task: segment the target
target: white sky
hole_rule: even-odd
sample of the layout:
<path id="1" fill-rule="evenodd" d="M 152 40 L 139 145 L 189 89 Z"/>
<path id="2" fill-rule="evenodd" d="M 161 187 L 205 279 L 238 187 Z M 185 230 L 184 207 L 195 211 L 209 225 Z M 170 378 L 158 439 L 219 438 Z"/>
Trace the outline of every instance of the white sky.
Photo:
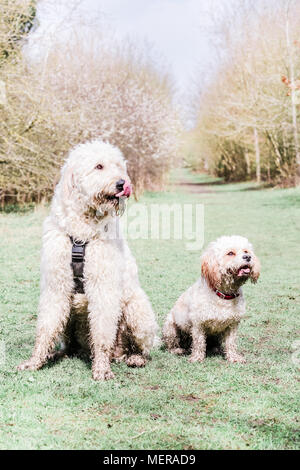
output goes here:
<path id="1" fill-rule="evenodd" d="M 41 0 L 38 4 L 38 17 L 40 24 L 32 38 L 31 49 L 31 54 L 45 55 L 43 47 L 42 35 L 48 34 L 47 44 L 49 45 L 49 35 L 53 34 L 57 41 L 59 34 L 65 34 L 69 23 L 75 24 L 77 28 L 92 21 L 96 27 L 103 28 L 102 21 L 110 26 L 119 37 L 130 36 L 134 41 L 142 42 L 146 39 L 152 43 L 155 51 L 167 65 L 172 74 L 181 93 L 185 93 L 192 83 L 192 78 L 196 71 L 208 71 L 212 65 L 214 52 L 208 32 L 211 28 L 211 16 L 219 13 L 222 8 L 235 0 Z M 76 11 L 71 9 L 74 2 L 77 6 Z M 56 28 L 59 23 L 60 28 Z"/>
<path id="2" fill-rule="evenodd" d="M 108 16 L 121 34 L 134 36 L 138 39 L 147 38 L 154 44 L 156 50 L 162 55 L 169 65 L 180 88 L 186 87 L 197 66 L 200 62 L 209 63 L 212 51 L 206 33 L 209 22 L 209 11 L 216 5 L 216 1 L 205 0 L 92 0 L 87 0 L 87 4 L 102 5 L 103 10 Z"/>

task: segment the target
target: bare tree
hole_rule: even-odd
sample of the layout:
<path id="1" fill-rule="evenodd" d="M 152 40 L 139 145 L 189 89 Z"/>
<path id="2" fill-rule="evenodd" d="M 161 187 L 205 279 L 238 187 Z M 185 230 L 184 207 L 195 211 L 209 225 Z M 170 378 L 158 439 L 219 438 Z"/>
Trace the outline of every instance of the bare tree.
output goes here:
<path id="1" fill-rule="evenodd" d="M 256 163 L 256 177 L 257 183 L 261 184 L 261 167 L 260 160 L 261 162 L 260 155 L 260 151 L 258 134 L 257 129 L 255 126 L 253 130 L 254 136 L 255 149 Z"/>
<path id="2" fill-rule="evenodd" d="M 288 57 L 289 67 L 290 80 L 291 84 L 291 94 L 290 92 L 291 100 L 292 119 L 293 125 L 294 142 L 295 148 L 296 159 L 299 175 L 300 173 L 300 156 L 299 145 L 298 130 L 297 119 L 296 98 L 295 75 L 295 69 L 294 65 L 293 52 L 291 44 L 290 31 L 290 14 L 291 0 L 287 0 L 286 5 L 285 29 L 286 31 L 286 44 Z"/>
<path id="3" fill-rule="evenodd" d="M 70 147 L 89 139 L 101 138 L 119 146 L 125 155 L 136 194 L 140 194 L 144 189 L 162 188 L 170 170 L 178 156 L 178 138 L 182 127 L 173 101 L 173 90 L 170 78 L 144 47 L 137 47 L 126 41 L 121 44 L 111 36 L 107 37 L 100 31 L 93 30 L 93 34 L 83 38 L 78 30 L 73 32 L 71 41 L 64 36 L 65 41 L 52 41 L 42 61 L 28 64 L 22 57 L 22 40 L 14 46 L 14 51 L 0 66 L 0 87 L 2 91 L 0 130 L 0 153 L 1 157 L 0 194 L 2 203 L 36 201 L 51 197 L 60 167 Z M 0 35 L 0 47 L 7 48 L 12 34 L 11 28 L 15 25 L 20 13 L 19 4 L 26 5 L 22 0 L 0 0 L 0 11 L 5 11 L 8 4 L 11 8 L 11 18 L 7 22 L 6 37 Z"/>
<path id="4" fill-rule="evenodd" d="M 297 33 L 300 29 L 300 6 L 289 2 L 290 14 L 293 19 L 292 25 L 288 22 L 286 0 L 281 0 L 270 8 L 269 2 L 252 2 L 256 8 L 251 9 L 250 2 L 245 10 L 242 1 L 234 19 L 228 15 L 226 24 L 222 25 L 221 37 L 224 37 L 225 51 L 218 71 L 202 91 L 201 99 L 198 103 L 198 119 L 194 130 L 195 142 L 199 143 L 198 159 L 193 159 L 194 168 L 203 168 L 203 154 L 211 171 L 230 180 L 238 180 L 255 177 L 258 182 L 266 180 L 278 184 L 294 185 L 296 181 L 295 165 L 299 166 L 299 149 L 297 119 L 297 95 L 300 85 L 300 50 L 297 57 L 295 52 L 297 48 L 292 46 L 297 38 Z M 281 78 L 285 72 L 290 78 L 285 77 Z M 288 95 L 282 81 L 288 88 Z"/>

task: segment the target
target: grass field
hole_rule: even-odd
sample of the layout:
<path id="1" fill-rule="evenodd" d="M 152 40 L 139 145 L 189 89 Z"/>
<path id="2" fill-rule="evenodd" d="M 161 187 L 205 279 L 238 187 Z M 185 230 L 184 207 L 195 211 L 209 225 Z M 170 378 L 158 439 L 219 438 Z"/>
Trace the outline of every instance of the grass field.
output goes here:
<path id="1" fill-rule="evenodd" d="M 16 372 L 16 365 L 30 355 L 33 346 L 39 288 L 39 255 L 41 244 L 41 225 L 48 208 L 40 208 L 32 212 L 0 214 L 1 231 L 0 316 L 0 449 L 294 449 L 299 448 L 299 369 L 291 357 L 300 356 L 293 348 L 294 341 L 300 340 L 299 322 L 300 302 L 300 189 L 276 190 L 268 189 L 258 190 L 252 183 L 224 185 L 205 177 L 184 174 L 185 182 L 194 184 L 181 186 L 173 186 L 166 193 L 148 193 L 141 199 L 142 203 L 203 203 L 205 207 L 205 244 L 222 234 L 239 234 L 247 236 L 253 243 L 262 264 L 262 275 L 257 285 L 246 285 L 247 315 L 240 327 L 239 348 L 248 360 L 246 365 L 229 365 L 219 356 L 208 357 L 203 364 L 188 364 L 187 358 L 175 357 L 162 350 L 154 350 L 151 361 L 145 369 L 129 369 L 124 364 L 112 366 L 117 379 L 104 383 L 92 382 L 90 365 L 76 358 L 66 359 L 35 372 Z M 149 295 L 161 325 L 166 314 L 177 298 L 200 274 L 199 251 L 186 251 L 184 241 L 135 240 L 130 242 L 139 266 L 141 283 Z"/>

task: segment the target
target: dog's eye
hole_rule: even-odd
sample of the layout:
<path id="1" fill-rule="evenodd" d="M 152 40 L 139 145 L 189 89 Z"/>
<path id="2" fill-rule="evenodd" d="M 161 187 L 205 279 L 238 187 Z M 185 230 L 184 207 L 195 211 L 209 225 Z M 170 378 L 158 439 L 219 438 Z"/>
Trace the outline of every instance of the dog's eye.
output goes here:
<path id="1" fill-rule="evenodd" d="M 249 252 L 247 250 L 243 250 L 245 251 L 243 252 L 247 254 Z"/>
<path id="2" fill-rule="evenodd" d="M 102 170 L 103 169 L 103 165 L 102 164 L 98 164 L 95 168 L 99 170 Z"/>
<path id="3" fill-rule="evenodd" d="M 227 256 L 234 256 L 235 254 L 235 253 L 231 251 L 227 253 Z"/>

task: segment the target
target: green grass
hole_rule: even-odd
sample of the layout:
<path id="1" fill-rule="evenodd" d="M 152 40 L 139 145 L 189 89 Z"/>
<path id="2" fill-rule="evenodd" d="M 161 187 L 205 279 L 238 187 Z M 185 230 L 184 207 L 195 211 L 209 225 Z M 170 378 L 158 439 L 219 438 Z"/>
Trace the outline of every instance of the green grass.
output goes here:
<path id="1" fill-rule="evenodd" d="M 173 190 L 165 193 L 148 193 L 141 199 L 142 203 L 203 203 L 205 207 L 205 244 L 222 234 L 239 234 L 247 236 L 253 243 L 262 263 L 262 275 L 257 285 L 246 285 L 247 315 L 239 329 L 239 348 L 248 360 L 246 365 L 229 365 L 220 356 L 208 357 L 203 364 L 189 364 L 186 358 L 175 357 L 162 350 L 154 350 L 151 361 L 145 369 L 129 369 L 124 364 L 112 366 L 117 379 L 104 383 L 92 382 L 90 365 L 78 359 L 66 359 L 35 372 L 17 372 L 15 366 L 30 355 L 33 345 L 39 289 L 39 253 L 41 245 L 41 226 L 48 209 L 40 208 L 34 212 L 1 214 L 0 338 L 6 347 L 6 358 L 0 365 L 0 448 L 17 449 L 234 449 L 296 449 L 299 445 L 299 371 L 292 360 L 293 342 L 299 340 L 300 280 L 299 270 L 300 250 L 300 189 L 250 191 L 249 184 L 209 185 L 210 193 L 188 194 L 173 186 Z M 165 316 L 177 298 L 200 274 L 199 252 L 186 251 L 184 241 L 135 240 L 130 242 L 139 266 L 141 283 L 149 295 L 161 325 Z M 205 178 L 196 182 L 211 183 Z"/>
<path id="2" fill-rule="evenodd" d="M 211 183 L 215 184 L 218 183 L 222 183 L 222 178 L 217 177 L 209 175 L 209 174 L 202 173 L 192 172 L 187 168 L 180 168 L 173 170 L 170 177 L 170 182 L 175 184 L 179 181 L 184 181 L 192 183 L 208 184 Z"/>

